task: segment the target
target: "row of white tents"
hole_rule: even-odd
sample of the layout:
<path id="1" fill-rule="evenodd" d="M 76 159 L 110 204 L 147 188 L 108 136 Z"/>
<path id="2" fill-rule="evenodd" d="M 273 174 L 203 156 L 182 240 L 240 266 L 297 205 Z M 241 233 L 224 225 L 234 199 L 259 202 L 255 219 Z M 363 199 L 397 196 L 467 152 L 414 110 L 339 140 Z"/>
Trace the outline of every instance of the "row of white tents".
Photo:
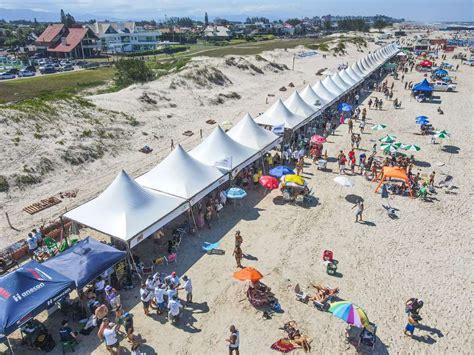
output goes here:
<path id="1" fill-rule="evenodd" d="M 262 115 L 254 119 L 248 114 L 226 133 L 219 126 L 196 147 L 187 152 L 179 145 L 164 159 L 148 172 L 134 180 L 123 170 L 99 196 L 64 214 L 65 218 L 126 242 L 129 247 L 133 247 L 180 215 L 212 191 L 226 182 L 242 169 L 262 157 L 281 142 L 282 138 L 258 125 L 274 126 L 283 124 L 286 129 L 295 130 L 312 120 L 322 111 L 361 82 L 398 52 L 398 48 L 393 44 L 380 49 L 355 63 L 350 67 L 307 87 L 299 94 L 296 90 L 284 103 L 280 98 Z"/>

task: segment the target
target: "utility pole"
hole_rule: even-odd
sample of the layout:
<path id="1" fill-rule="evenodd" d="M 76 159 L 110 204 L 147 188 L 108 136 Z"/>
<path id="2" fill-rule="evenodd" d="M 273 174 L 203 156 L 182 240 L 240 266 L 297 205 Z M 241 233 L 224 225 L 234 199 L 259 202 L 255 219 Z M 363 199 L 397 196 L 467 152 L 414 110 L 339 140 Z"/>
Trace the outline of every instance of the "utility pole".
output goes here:
<path id="1" fill-rule="evenodd" d="M 293 55 L 292 69 L 294 72 L 295 62 L 296 54 Z"/>

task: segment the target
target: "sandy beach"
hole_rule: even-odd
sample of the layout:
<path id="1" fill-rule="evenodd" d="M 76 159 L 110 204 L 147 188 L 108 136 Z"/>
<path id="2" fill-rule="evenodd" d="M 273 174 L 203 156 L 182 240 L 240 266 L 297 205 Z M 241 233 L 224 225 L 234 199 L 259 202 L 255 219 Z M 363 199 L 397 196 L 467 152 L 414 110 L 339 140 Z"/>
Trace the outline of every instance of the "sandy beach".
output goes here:
<path id="1" fill-rule="evenodd" d="M 371 322 L 378 324 L 376 354 L 469 354 L 474 350 L 471 321 L 472 295 L 472 236 L 474 231 L 472 217 L 472 156 L 474 68 L 460 64 L 459 71 L 453 73 L 457 82 L 457 92 L 439 92 L 444 116 L 437 113 L 438 105 L 416 102 L 400 80 L 395 80 L 394 96 L 402 101 L 402 109 L 397 110 L 386 100 L 383 110 L 368 110 L 368 125 L 362 137 L 361 148 L 368 150 L 386 133 L 394 134 L 400 142 L 420 145 L 422 151 L 414 153 L 417 173 L 453 176 L 455 188 L 448 194 L 441 188 L 427 201 L 397 196 L 390 199 L 390 204 L 398 209 L 399 220 L 390 219 L 382 205 L 380 194 L 374 193 L 375 184 L 358 175 L 352 177 L 355 187 L 342 189 L 332 181 L 337 175 L 337 164 L 333 158 L 328 165 L 329 171 L 321 171 L 307 158 L 303 174 L 318 201 L 316 206 L 308 208 L 282 203 L 278 189 L 266 195 L 262 189 L 251 191 L 241 205 L 227 206 L 210 230 L 202 230 L 198 235 L 186 237 L 179 250 L 177 264 L 160 268 L 164 272 L 175 271 L 180 275 L 188 275 L 193 281 L 194 305 L 185 309 L 179 325 L 175 328 L 160 316 L 144 317 L 137 288 L 121 292 L 124 308 L 134 314 L 135 329 L 146 341 L 142 349 L 145 354 L 219 354 L 227 352 L 226 341 L 229 325 L 234 324 L 241 332 L 241 354 L 276 354 L 269 346 L 286 334 L 280 329 L 286 321 L 295 320 L 302 331 L 312 339 L 313 353 L 327 354 L 356 353 L 353 346 L 345 342 L 346 323 L 330 314 L 295 300 L 294 288 L 297 282 L 305 288 L 312 282 L 340 288 L 340 297 L 363 307 Z M 197 58 L 195 66 L 211 65 L 219 70 L 232 82 L 223 86 L 170 88 L 186 71 L 146 85 L 134 86 L 116 93 L 90 97 L 98 107 L 133 115 L 140 123 L 118 154 L 51 176 L 33 190 L 12 193 L 11 200 L 2 195 L 2 211 L 9 211 L 13 222 L 25 232 L 43 219 L 51 218 L 99 193 L 123 168 L 134 177 L 145 172 L 169 152 L 170 138 L 190 149 L 200 141 L 199 128 L 205 136 L 215 127 L 204 124 L 207 119 L 236 122 L 248 111 L 254 115 L 264 111 L 278 97 L 287 97 L 293 90 L 287 86 L 291 81 L 298 90 L 323 78 L 314 74 L 324 67 L 334 72 L 338 64 L 355 61 L 377 47 L 370 43 L 364 54 L 351 47 L 345 57 L 309 57 L 295 60 L 295 71 L 270 69 L 261 74 L 227 65 L 223 59 Z M 263 282 L 271 287 L 284 311 L 267 320 L 249 304 L 245 296 L 246 284 L 231 277 L 236 270 L 232 253 L 235 230 L 240 230 L 243 237 L 244 266 L 253 266 L 264 274 Z M 78 196 L 32 217 L 20 212 L 21 207 L 52 192 L 78 188 Z M 411 339 L 403 334 L 406 318 L 403 304 L 411 297 L 424 298 L 422 325 Z M 429 116 L 435 129 L 446 129 L 452 137 L 432 145 L 429 137 L 420 135 L 414 118 L 420 115 Z M 340 150 L 349 151 L 350 141 L 347 125 L 341 125 L 325 145 L 330 157 L 335 157 Z M 105 348 L 93 333 L 81 341 L 75 353 L 107 354 Z M 321 257 L 324 249 L 333 250 L 341 277 L 327 276 Z M 279 50 L 261 55 L 268 60 L 291 67 L 295 50 Z M 353 201 L 359 197 L 365 199 L 364 223 L 354 223 Z M 206 255 L 200 250 L 203 241 L 219 243 L 226 255 Z M 6 245 L 19 237 L 1 220 L 2 244 Z M 163 96 L 156 108 L 137 101 L 144 91 L 153 97 Z M 209 104 L 218 94 L 236 92 L 242 97 L 238 100 L 226 99 L 223 104 Z M 139 255 L 154 255 L 153 243 L 148 240 L 136 248 Z M 136 150 L 146 142 L 156 149 L 152 155 L 143 155 Z M 405 81 L 420 82 L 424 75 L 414 71 L 405 75 Z M 60 321 L 60 315 L 56 314 L 46 322 L 54 329 Z M 369 128 L 380 123 L 387 125 L 385 130 L 376 133 Z M 243 58 L 259 67 L 263 65 L 254 58 Z M 195 132 L 190 138 L 181 135 L 186 129 Z M 18 343 L 20 334 L 14 333 L 12 343 Z M 283 85 L 290 89 L 285 92 L 278 91 Z M 382 97 L 382 93 L 372 93 L 370 97 Z M 291 354 L 304 354 L 302 348 Z M 91 231 L 83 230 L 84 234 L 95 235 Z M 361 105 L 367 108 L 368 97 Z M 60 353 L 60 346 L 51 353 Z"/>

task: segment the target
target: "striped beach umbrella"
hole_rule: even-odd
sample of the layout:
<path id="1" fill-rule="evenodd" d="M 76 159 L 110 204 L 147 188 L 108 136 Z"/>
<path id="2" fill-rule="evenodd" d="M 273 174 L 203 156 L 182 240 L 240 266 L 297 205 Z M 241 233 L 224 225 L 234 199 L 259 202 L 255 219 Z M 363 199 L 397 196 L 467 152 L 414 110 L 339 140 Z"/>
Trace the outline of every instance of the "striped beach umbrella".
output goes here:
<path id="1" fill-rule="evenodd" d="M 447 131 L 443 130 L 444 131 L 438 131 L 434 133 L 434 135 L 437 139 L 438 138 L 444 139 L 449 137 L 449 135 Z"/>
<path id="2" fill-rule="evenodd" d="M 374 125 L 371 129 L 375 131 L 379 131 L 385 129 L 386 127 L 386 125 L 382 124 L 376 124 L 378 125 Z"/>
<path id="3" fill-rule="evenodd" d="M 247 196 L 247 195 L 246 191 L 240 188 L 234 187 L 227 189 L 226 194 L 227 198 L 232 199 L 242 199 Z"/>
<path id="4" fill-rule="evenodd" d="M 402 145 L 401 148 L 408 151 L 419 151 L 421 150 L 420 146 L 413 144 L 411 145 Z"/>
<path id="5" fill-rule="evenodd" d="M 392 135 L 385 135 L 387 136 L 383 137 L 380 139 L 378 140 L 384 143 L 391 143 L 395 142 L 396 136 Z"/>
<path id="6" fill-rule="evenodd" d="M 386 153 L 393 153 L 397 152 L 400 146 L 400 145 L 392 143 L 385 143 L 380 145 L 381 149 Z"/>
<path id="7" fill-rule="evenodd" d="M 347 323 L 355 326 L 361 328 L 369 326 L 369 320 L 367 315 L 364 310 L 357 306 L 347 301 L 341 301 L 332 303 L 328 311 L 335 316 L 343 320 Z"/>

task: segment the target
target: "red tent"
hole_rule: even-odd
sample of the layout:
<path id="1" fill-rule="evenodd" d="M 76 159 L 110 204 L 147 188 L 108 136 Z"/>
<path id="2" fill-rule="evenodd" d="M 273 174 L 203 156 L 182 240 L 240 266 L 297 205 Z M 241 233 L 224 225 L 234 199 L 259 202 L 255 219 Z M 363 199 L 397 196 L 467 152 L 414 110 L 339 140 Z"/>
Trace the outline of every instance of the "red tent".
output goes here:
<path id="1" fill-rule="evenodd" d="M 433 63 L 432 62 L 428 60 L 423 60 L 425 61 L 420 62 L 418 65 L 422 67 L 432 67 Z"/>

